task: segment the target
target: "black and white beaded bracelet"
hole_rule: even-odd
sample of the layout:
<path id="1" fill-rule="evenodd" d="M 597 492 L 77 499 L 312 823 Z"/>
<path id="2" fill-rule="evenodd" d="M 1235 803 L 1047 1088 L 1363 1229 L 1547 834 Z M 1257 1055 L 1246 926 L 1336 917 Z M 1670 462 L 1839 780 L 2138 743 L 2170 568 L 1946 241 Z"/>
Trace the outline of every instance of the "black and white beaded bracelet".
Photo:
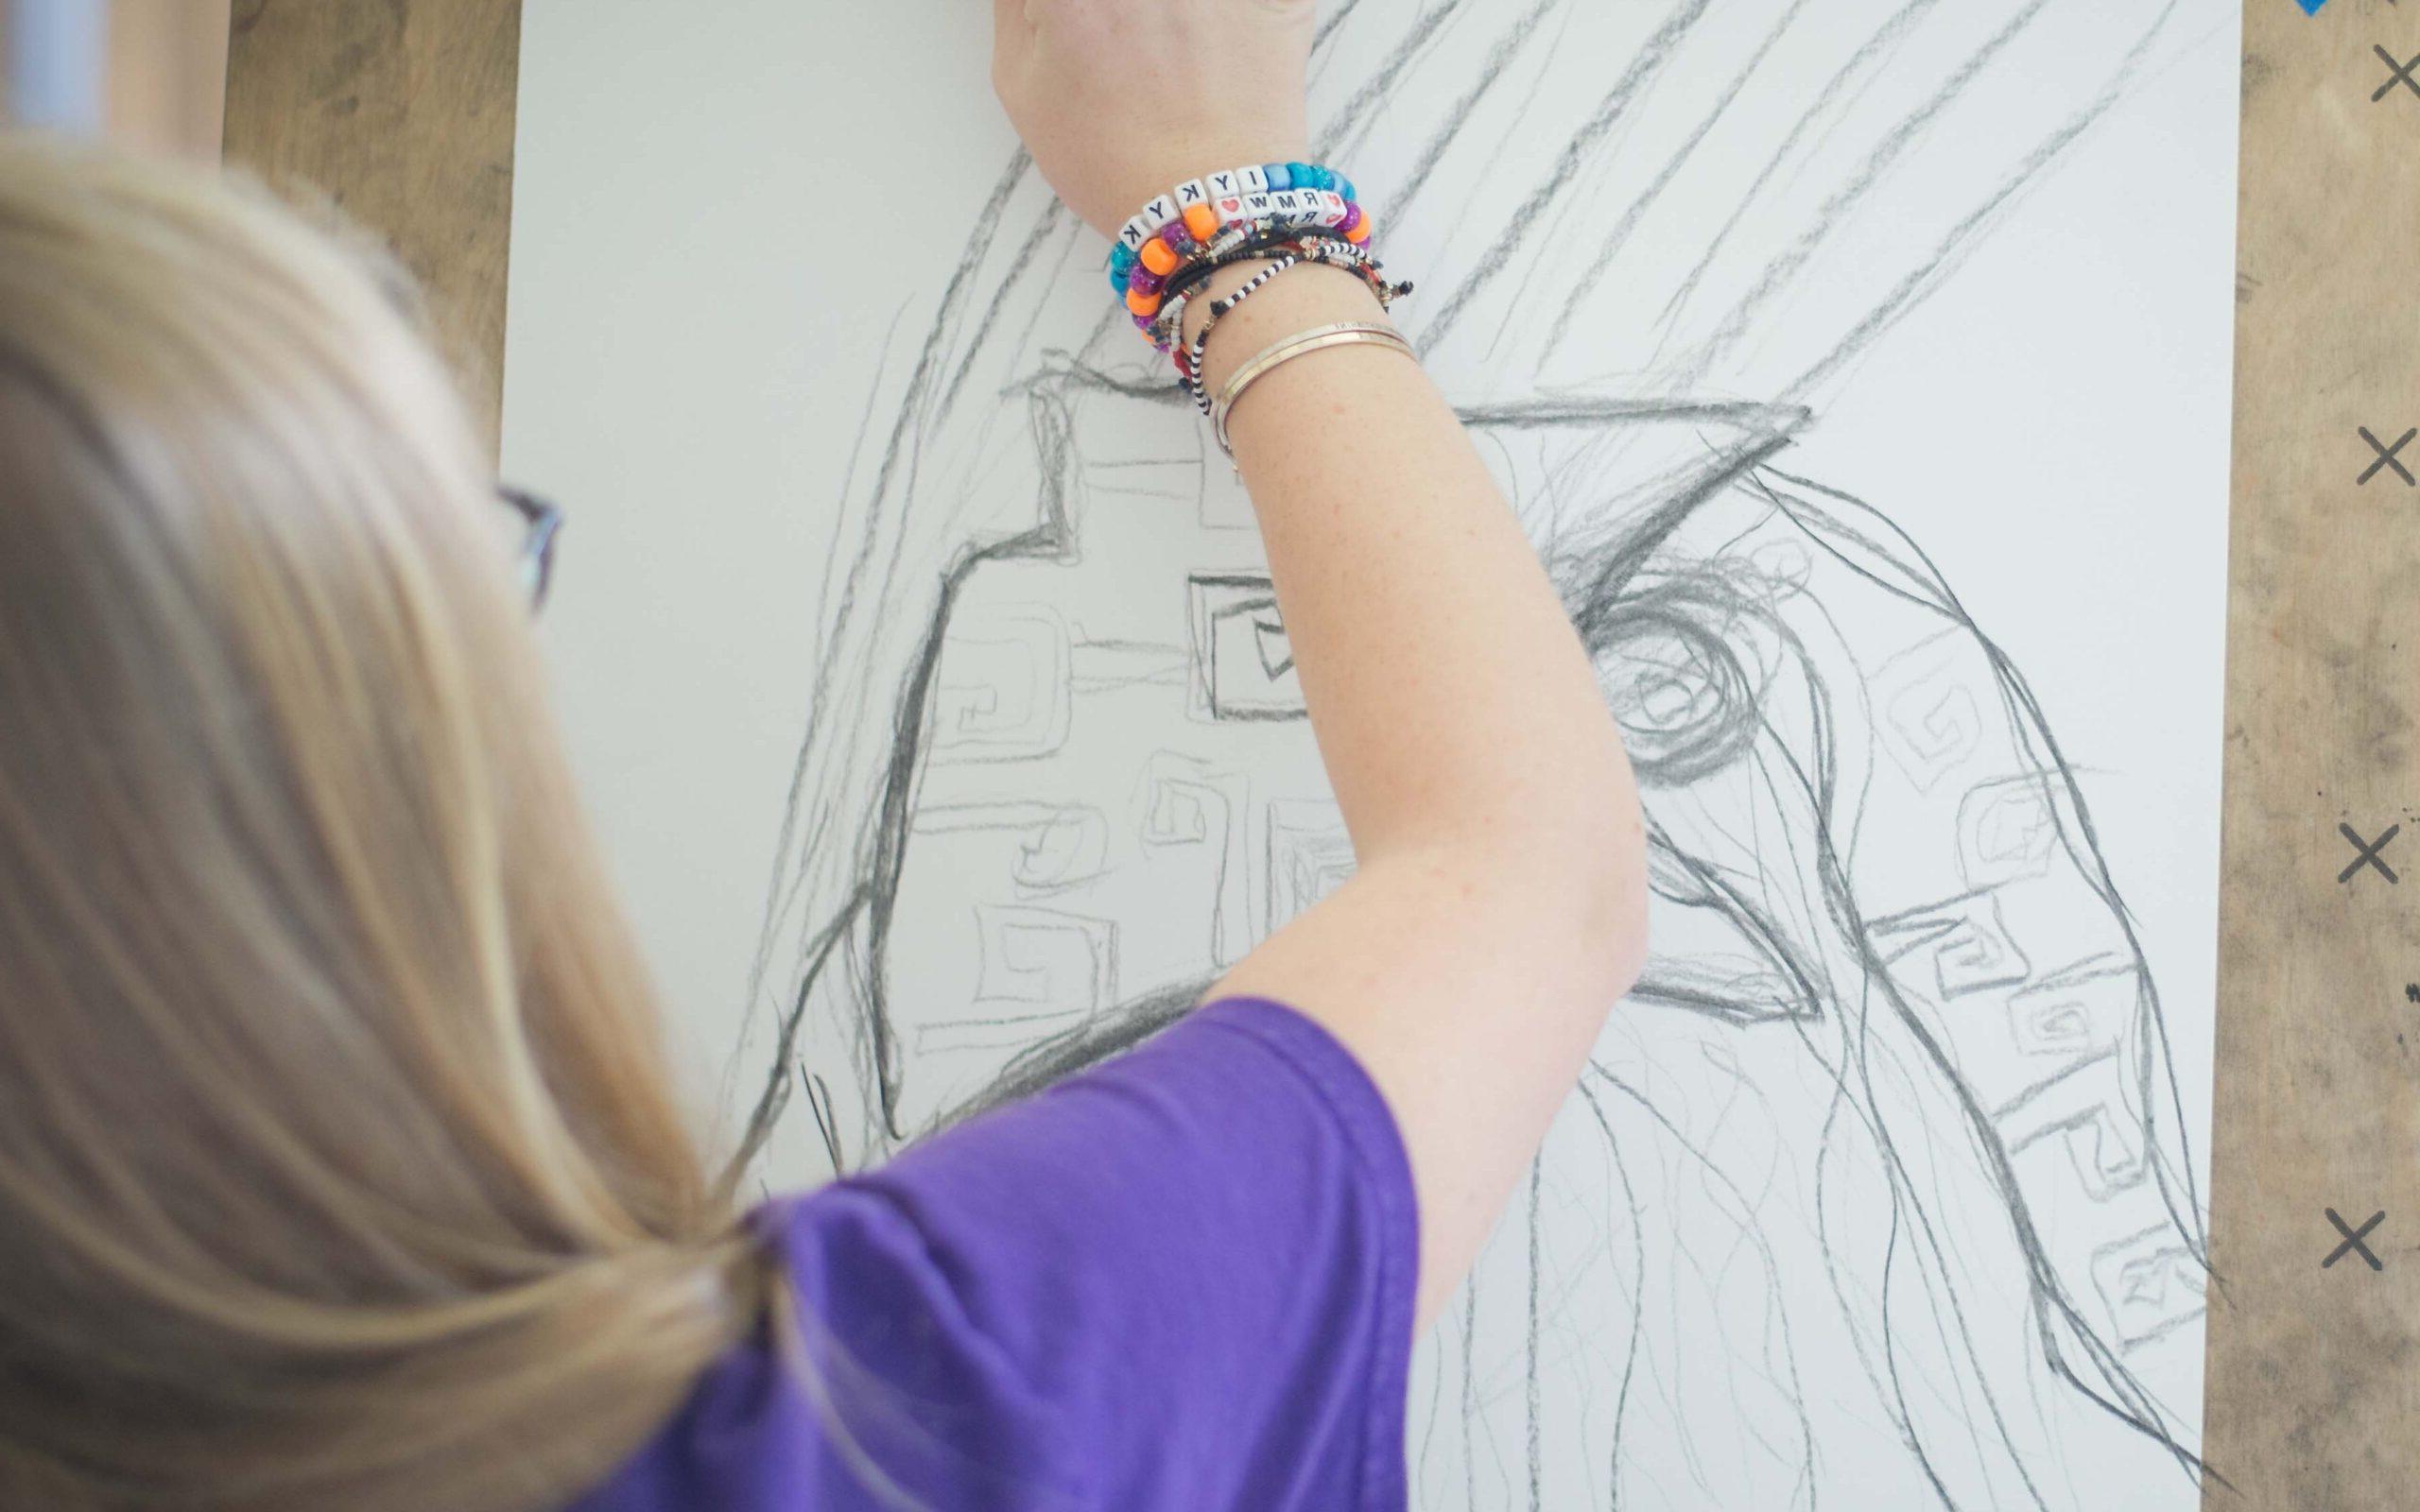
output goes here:
<path id="1" fill-rule="evenodd" d="M 1214 300 L 1208 307 L 1208 316 L 1188 348 L 1188 360 L 1180 369 L 1186 389 L 1205 418 L 1211 414 L 1211 399 L 1201 378 L 1209 337 L 1223 318 L 1285 271 L 1301 264 L 1302 259 L 1290 251 L 1277 257 L 1229 295 Z"/>

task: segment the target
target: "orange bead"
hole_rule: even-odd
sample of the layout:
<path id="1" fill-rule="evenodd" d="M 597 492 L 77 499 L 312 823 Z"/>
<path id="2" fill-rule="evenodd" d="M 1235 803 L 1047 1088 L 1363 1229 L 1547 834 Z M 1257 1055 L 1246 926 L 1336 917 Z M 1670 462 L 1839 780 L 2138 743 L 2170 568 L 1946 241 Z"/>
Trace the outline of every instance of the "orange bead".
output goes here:
<path id="1" fill-rule="evenodd" d="M 1188 231 L 1197 241 L 1207 242 L 1215 236 L 1219 229 L 1219 222 L 1215 213 L 1207 203 L 1197 203 L 1186 208 L 1184 214 L 1184 219 Z"/>
<path id="2" fill-rule="evenodd" d="M 1126 298 L 1127 306 L 1135 316 L 1151 317 L 1158 313 L 1164 301 L 1158 292 L 1146 293 L 1137 289 L 1130 289 Z"/>
<path id="3" fill-rule="evenodd" d="M 1179 266 L 1180 260 L 1176 252 L 1163 238 L 1154 236 L 1145 242 L 1138 256 L 1142 266 L 1153 273 L 1164 276 L 1172 272 Z"/>
<path id="4" fill-rule="evenodd" d="M 1366 211 L 1357 222 L 1351 230 L 1344 232 L 1347 240 L 1357 245 L 1366 244 L 1372 235 L 1372 222 Z"/>

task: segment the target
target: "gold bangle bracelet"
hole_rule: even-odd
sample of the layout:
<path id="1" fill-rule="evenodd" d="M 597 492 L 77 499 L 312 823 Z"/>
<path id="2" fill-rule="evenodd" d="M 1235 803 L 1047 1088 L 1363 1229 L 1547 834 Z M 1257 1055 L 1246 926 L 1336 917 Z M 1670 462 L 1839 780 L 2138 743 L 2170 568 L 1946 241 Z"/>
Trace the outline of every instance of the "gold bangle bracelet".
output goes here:
<path id="1" fill-rule="evenodd" d="M 1286 363 L 1316 352 L 1353 345 L 1376 345 L 1418 361 L 1416 352 L 1393 327 L 1371 322 L 1340 322 L 1316 327 L 1285 337 L 1246 361 L 1225 383 L 1213 407 L 1213 431 L 1218 443 L 1232 462 L 1233 453 L 1229 438 L 1229 421 L 1234 406 L 1253 384 Z"/>

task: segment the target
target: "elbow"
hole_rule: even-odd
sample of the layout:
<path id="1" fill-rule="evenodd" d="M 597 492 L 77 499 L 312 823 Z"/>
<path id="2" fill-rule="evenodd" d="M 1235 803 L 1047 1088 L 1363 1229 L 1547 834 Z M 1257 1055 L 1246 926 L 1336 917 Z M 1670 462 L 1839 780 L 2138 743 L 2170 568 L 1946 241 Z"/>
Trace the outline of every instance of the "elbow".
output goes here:
<path id="1" fill-rule="evenodd" d="M 1627 994 L 1639 979 L 1648 959 L 1650 901 L 1643 820 L 1634 800 L 1595 830 L 1574 890 L 1582 901 L 1582 965 L 1609 1003 Z"/>
<path id="2" fill-rule="evenodd" d="M 1546 928 L 1529 936 L 1567 964 L 1564 968 L 1578 992 L 1608 1006 L 1631 990 L 1645 969 L 1649 943 L 1649 889 L 1643 818 L 1629 782 L 1624 780 L 1607 798 L 1562 814 L 1550 827 L 1531 830 L 1513 865 L 1533 920 Z"/>
<path id="3" fill-rule="evenodd" d="M 1609 717 L 1610 746 L 1593 810 L 1591 892 L 1598 918 L 1594 932 L 1599 944 L 1595 965 L 1603 973 L 1609 1002 L 1628 995 L 1643 974 L 1649 956 L 1651 899 L 1648 836 L 1635 779 L 1618 732 L 1612 730 Z"/>

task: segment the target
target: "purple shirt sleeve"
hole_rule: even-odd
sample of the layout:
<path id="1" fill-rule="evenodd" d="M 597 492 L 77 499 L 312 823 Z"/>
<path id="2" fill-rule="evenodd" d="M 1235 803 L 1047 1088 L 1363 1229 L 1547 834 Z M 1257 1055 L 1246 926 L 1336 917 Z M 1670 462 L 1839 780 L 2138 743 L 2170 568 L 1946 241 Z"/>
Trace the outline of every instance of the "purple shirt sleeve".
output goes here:
<path id="1" fill-rule="evenodd" d="M 681 1417 L 584 1509 L 600 1512 L 679 1506 L 748 1509 L 883 1506 L 861 1484 L 867 1463 L 930 1512 L 983 1507 L 1392 1512 L 1407 1504 L 1403 1438 L 1417 1249 L 1411 1177 L 1392 1116 L 1357 1061 L 1319 1026 L 1274 1002 L 1232 999 L 1201 1010 L 1126 1055 L 937 1137 L 875 1171 L 758 1213 L 796 1283 L 804 1366 L 760 1346 L 711 1370 Z"/>

